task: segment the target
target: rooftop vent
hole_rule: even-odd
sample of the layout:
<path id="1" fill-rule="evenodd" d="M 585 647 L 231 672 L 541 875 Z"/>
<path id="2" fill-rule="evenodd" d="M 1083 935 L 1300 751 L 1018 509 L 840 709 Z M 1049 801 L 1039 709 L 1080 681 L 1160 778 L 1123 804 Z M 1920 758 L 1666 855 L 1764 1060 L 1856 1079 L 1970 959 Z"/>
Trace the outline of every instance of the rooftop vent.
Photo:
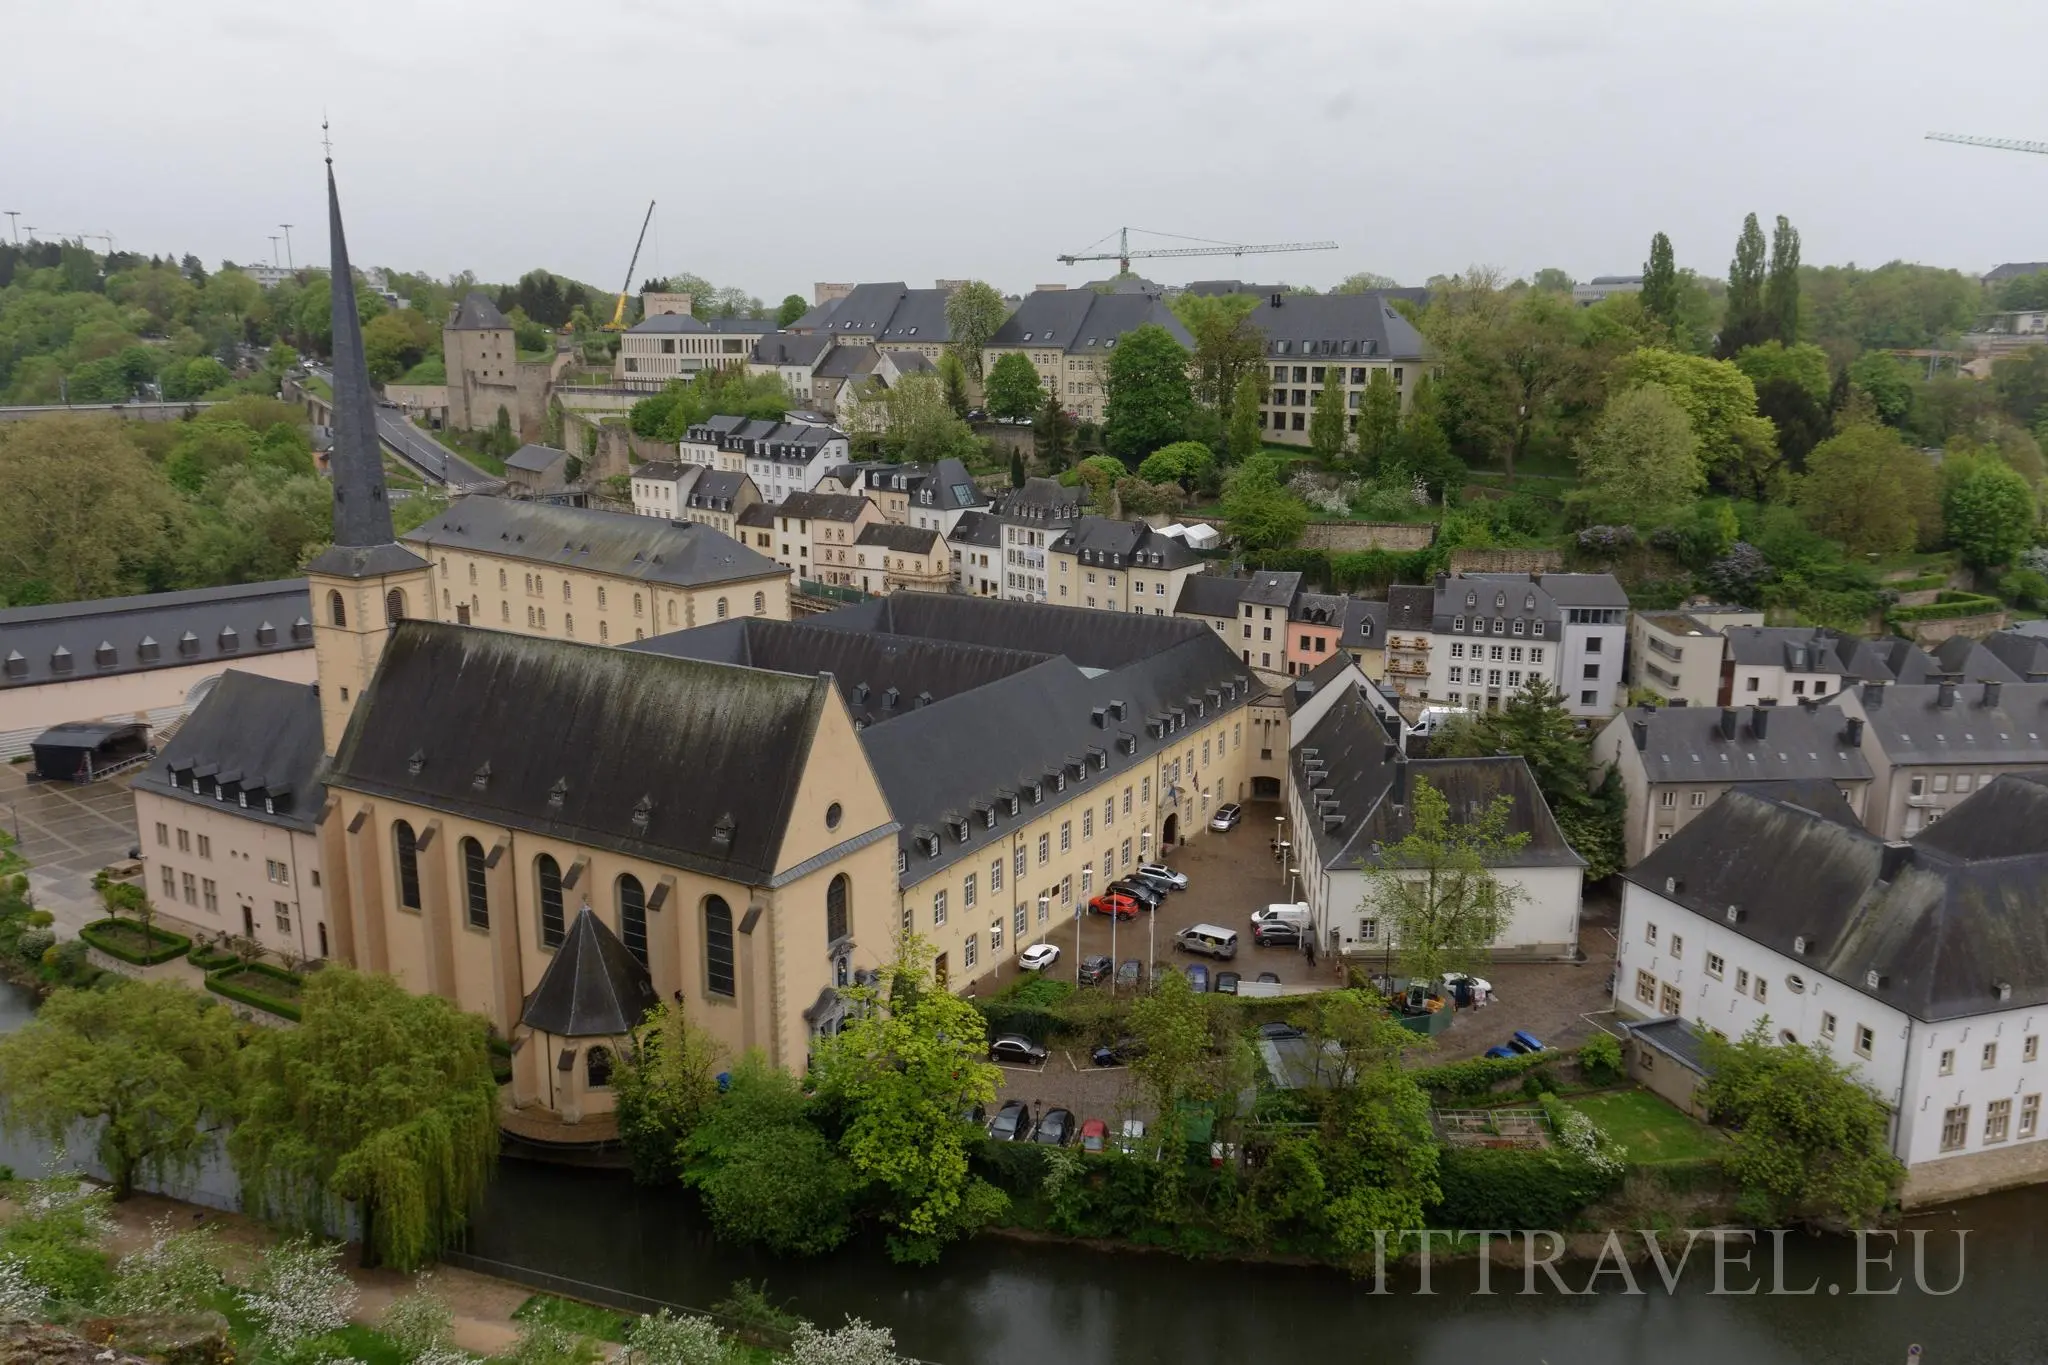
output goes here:
<path id="1" fill-rule="evenodd" d="M 416 749 L 407 759 L 407 768 L 410 775 L 415 777 L 419 776 L 425 766 L 426 758 L 423 749 Z"/>
<path id="2" fill-rule="evenodd" d="M 312 637 L 312 627 L 310 621 L 303 616 L 296 619 L 291 626 L 291 638 L 296 642 L 302 643 L 310 641 Z"/>
<path id="3" fill-rule="evenodd" d="M 1726 923 L 1735 924 L 1746 921 L 1746 912 L 1734 905 L 1728 905 L 1725 912 Z"/>
<path id="4" fill-rule="evenodd" d="M 27 676 L 27 659 L 17 650 L 10 650 L 4 661 L 4 668 L 5 676 L 11 679 L 18 679 Z"/>
<path id="5" fill-rule="evenodd" d="M 117 662 L 117 653 L 114 646 L 108 641 L 102 641 L 95 651 L 95 663 L 98 668 L 105 669 L 114 667 Z"/>
<path id="6" fill-rule="evenodd" d="M 547 802 L 550 809 L 559 810 L 563 807 L 568 789 L 565 778 L 558 778 L 549 790 Z"/>
<path id="7" fill-rule="evenodd" d="M 735 825 L 732 816 L 728 813 L 721 816 L 714 825 L 712 838 L 715 845 L 721 848 L 731 848 L 735 831 Z"/>
<path id="8" fill-rule="evenodd" d="M 138 645 L 137 650 L 137 658 L 140 663 L 153 663 L 158 661 L 160 657 L 160 647 L 158 643 L 153 637 L 145 635 Z M 310 639 L 310 625 L 307 626 L 308 635 Z"/>
<path id="9" fill-rule="evenodd" d="M 486 761 L 479 766 L 473 775 L 471 783 L 473 790 L 481 792 L 487 789 L 491 776 L 491 764 Z"/>
<path id="10" fill-rule="evenodd" d="M 275 627 L 267 621 L 263 621 L 259 626 L 256 635 L 256 641 L 259 647 L 269 648 L 277 644 L 277 632 Z"/>
<path id="11" fill-rule="evenodd" d="M 66 647 L 59 645 L 53 652 L 50 663 L 51 671 L 57 674 L 68 674 L 72 672 L 73 662 L 71 653 Z"/>
<path id="12" fill-rule="evenodd" d="M 1680 893 L 1683 887 L 1683 879 L 1676 877 L 1667 877 L 1665 881 L 1664 892 L 1666 896 L 1674 896 Z"/>
<path id="13" fill-rule="evenodd" d="M 199 639 L 192 631 L 186 631 L 180 637 L 178 643 L 178 649 L 181 656 L 193 656 L 197 654 L 199 649 Z"/>
<path id="14" fill-rule="evenodd" d="M 637 832 L 644 834 L 649 827 L 653 805 L 650 795 L 644 794 L 635 805 L 630 821 Z"/>

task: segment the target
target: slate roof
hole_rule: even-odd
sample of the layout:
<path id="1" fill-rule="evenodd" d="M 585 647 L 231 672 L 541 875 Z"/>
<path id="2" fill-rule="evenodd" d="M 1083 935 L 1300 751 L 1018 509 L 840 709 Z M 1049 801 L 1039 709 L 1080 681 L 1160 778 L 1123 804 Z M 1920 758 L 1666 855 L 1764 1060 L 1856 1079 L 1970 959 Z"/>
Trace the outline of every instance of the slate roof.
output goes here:
<path id="1" fill-rule="evenodd" d="M 1941 642 L 1932 652 L 1941 672 L 1956 680 L 1966 683 L 1990 681 L 2019 682 L 2024 680 L 2021 673 L 2010 666 L 1994 651 L 1978 640 L 1958 635 Z"/>
<path id="2" fill-rule="evenodd" d="M 406 535 L 407 545 L 506 556 L 541 564 L 680 586 L 697 586 L 786 575 L 784 568 L 706 525 L 620 513 L 490 497 L 461 498 L 449 511 Z"/>
<path id="3" fill-rule="evenodd" d="M 1057 605 L 928 593 L 898 593 L 809 618 L 812 624 L 834 629 L 861 630 L 1013 649 L 1048 655 L 1063 655 L 1082 668 L 1114 670 L 1154 655 L 1193 637 L 1212 639 L 1216 632 L 1203 624 L 1175 617 L 1112 613 Z"/>
<path id="4" fill-rule="evenodd" d="M 543 473 L 552 468 L 559 462 L 568 458 L 568 452 L 539 444 L 529 443 L 522 446 L 505 460 L 506 468 L 535 473 Z"/>
<path id="5" fill-rule="evenodd" d="M 2029 674 L 2041 674 L 2048 678 L 2048 636 L 2034 633 L 2026 633 L 2015 629 L 1997 632 L 1982 640 L 1983 647 L 2023 679 Z"/>
<path id="6" fill-rule="evenodd" d="M 961 515 L 948 539 L 953 546 L 971 545 L 982 548 L 1001 548 L 1001 521 L 992 514 L 971 509 Z"/>
<path id="7" fill-rule="evenodd" d="M 814 365 L 831 344 L 830 338 L 817 333 L 802 335 L 784 332 L 778 332 L 763 337 L 755 344 L 751 357 L 753 363 L 796 366 Z"/>
<path id="8" fill-rule="evenodd" d="M 882 522 L 865 525 L 856 538 L 856 544 L 874 546 L 909 554 L 929 555 L 942 538 L 936 529 L 905 526 Z"/>
<path id="9" fill-rule="evenodd" d="M 631 1032 L 660 1001 L 647 970 L 585 902 L 522 1008 L 521 1023 L 538 1031 L 566 1038 L 619 1036 Z"/>
<path id="10" fill-rule="evenodd" d="M 1159 534 L 1142 520 L 1123 521 L 1085 515 L 1050 544 L 1051 552 L 1073 554 L 1083 563 L 1125 567 L 1178 570 L 1202 561 L 1180 538 Z"/>
<path id="11" fill-rule="evenodd" d="M 704 466 L 677 461 L 646 461 L 631 468 L 631 478 L 665 482 L 673 482 L 681 478 L 686 470 L 703 470 Z"/>
<path id="12" fill-rule="evenodd" d="M 950 338 L 944 310 L 948 292 L 942 289 L 911 289 L 901 282 L 861 283 L 834 307 L 828 316 L 817 324 L 821 330 L 835 335 L 883 339 L 897 343 L 944 343 Z"/>
<path id="13" fill-rule="evenodd" d="M 1267 356 L 1352 359 L 1418 359 L 1426 354 L 1425 342 L 1415 327 L 1378 293 L 1332 295 L 1281 295 L 1277 308 L 1270 294 L 1249 315 L 1249 320 L 1266 338 Z"/>
<path id="14" fill-rule="evenodd" d="M 689 507 L 707 510 L 730 510 L 731 504 L 741 493 L 745 484 L 751 483 L 750 476 L 738 471 L 716 471 L 707 469 L 701 474 L 686 500 Z"/>
<path id="15" fill-rule="evenodd" d="M 307 580 L 295 579 L 80 602 L 0 609 L 0 695 L 12 688 L 224 661 L 311 647 L 313 631 Z"/>
<path id="16" fill-rule="evenodd" d="M 791 808 L 827 696 L 829 681 L 600 646 L 408 619 L 394 628 L 373 680 L 358 701 L 327 780 L 333 787 L 409 801 L 463 816 L 750 885 L 770 884 Z M 707 782 L 707 773 L 746 773 L 746 781 Z"/>
<path id="17" fill-rule="evenodd" d="M 1303 592 L 1298 594 L 1290 605 L 1290 620 L 1297 623 L 1342 627 L 1349 599 L 1341 594 Z"/>
<path id="18" fill-rule="evenodd" d="M 1300 589 L 1302 574 L 1294 571 L 1257 570 L 1253 572 L 1240 597 L 1240 604 L 1288 609 Z"/>
<path id="19" fill-rule="evenodd" d="M 1800 808 L 1766 789 L 1738 786 L 1622 874 L 1643 889 L 1693 911 L 1816 972 L 1921 1020 L 1936 1021 L 2048 1005 L 2048 792 L 2040 775 L 2001 774 L 1944 818 L 1904 843 L 1888 845 L 1866 831 Z"/>
<path id="20" fill-rule="evenodd" d="M 777 517 L 852 523 L 873 504 L 866 496 L 855 494 L 829 494 L 799 491 L 791 493 L 770 509 Z"/>
<path id="21" fill-rule="evenodd" d="M 1414 829 L 1412 796 L 1418 782 L 1426 780 L 1446 797 L 1453 820 L 1467 820 L 1499 796 L 1508 795 L 1512 804 L 1506 833 L 1528 835 L 1526 843 L 1495 865 L 1513 867 L 1569 867 L 1585 865 L 1565 840 L 1522 757 L 1409 759 L 1359 686 L 1334 701 L 1313 729 L 1290 749 L 1290 775 L 1306 807 L 1325 816 L 1312 826 L 1316 855 L 1327 870 L 1349 870 L 1377 856 L 1376 848 L 1403 840 Z M 1311 775 L 1310 761 L 1323 765 Z"/>
<path id="22" fill-rule="evenodd" d="M 775 525 L 775 506 L 763 503 L 753 503 L 740 512 L 736 519 L 736 525 L 763 529 L 773 529 Z"/>
<path id="23" fill-rule="evenodd" d="M 911 501 L 914 505 L 946 511 L 961 511 L 989 507 L 993 500 L 980 489 L 961 461 L 955 458 L 944 458 L 928 469 L 921 466 L 911 467 L 917 471 L 912 477 Z"/>
<path id="24" fill-rule="evenodd" d="M 1443 577 L 1434 588 L 1433 628 L 1438 634 L 1455 631 L 1457 617 L 1477 615 L 1482 620 L 1501 618 L 1545 623 L 1545 631 L 1554 637 L 1568 607 L 1627 610 L 1628 599 L 1616 580 L 1608 574 L 1573 574 L 1477 573 Z"/>
<path id="25" fill-rule="evenodd" d="M 1703 1076 L 1710 1074 L 1704 1060 L 1704 1046 L 1701 1036 L 1687 1020 L 1677 1016 L 1665 1016 L 1640 1022 L 1617 1021 L 1626 1032 L 1688 1070 Z"/>
<path id="26" fill-rule="evenodd" d="M 901 374 L 926 373 L 935 372 L 936 368 L 931 360 L 918 352 L 906 350 L 892 350 L 885 353 L 889 364 Z"/>
<path id="27" fill-rule="evenodd" d="M 1024 487 L 1004 493 L 993 509 L 1006 521 L 1057 524 L 1074 520 L 1088 504 L 1088 493 L 1085 486 L 1064 487 L 1056 479 L 1034 476 L 1027 479 Z"/>
<path id="28" fill-rule="evenodd" d="M 814 305 L 802 315 L 787 326 L 789 331 L 802 333 L 818 333 L 836 312 L 843 300 L 843 296 Z"/>
<path id="29" fill-rule="evenodd" d="M 1240 599 L 1251 581 L 1245 578 L 1204 573 L 1190 576 L 1184 580 L 1174 611 L 1179 615 L 1197 615 L 1207 617 L 1237 617 Z"/>
<path id="30" fill-rule="evenodd" d="M 1144 294 L 1098 294 L 1091 290 L 1039 290 L 1026 297 L 989 339 L 990 348 L 1055 348 L 1070 354 L 1106 353 L 1114 347 L 1115 341 L 1141 325 L 1159 325 L 1167 330 L 1183 346 L 1193 350 L 1194 340 L 1168 307 L 1155 296 Z"/>
<path id="31" fill-rule="evenodd" d="M 325 799 L 321 775 L 324 746 L 319 696 L 313 684 L 290 682 L 231 668 L 187 717 L 171 740 L 134 780 L 134 787 L 187 803 L 213 805 L 215 787 L 224 787 L 235 816 L 307 833 L 315 828 Z M 246 807 L 236 799 L 239 793 L 248 794 Z M 173 772 L 179 774 L 180 786 L 170 784 Z"/>
<path id="32" fill-rule="evenodd" d="M 630 333 L 644 335 L 657 334 L 698 334 L 711 330 L 703 323 L 688 313 L 663 313 L 643 318 L 626 330 Z"/>
<path id="33" fill-rule="evenodd" d="M 1781 667 L 1789 671 L 1805 673 L 1839 673 L 1841 669 L 1832 638 L 1815 627 L 1784 627 L 1728 626 L 1723 633 L 1727 641 L 1727 658 L 1737 665 Z"/>
<path id="34" fill-rule="evenodd" d="M 949 291 L 941 288 L 905 289 L 881 336 L 881 340 L 896 343 L 945 343 L 951 338 L 946 312 Z"/>
<path id="35" fill-rule="evenodd" d="M 1608 724 L 1624 726 L 1650 784 L 1794 780 L 1867 781 L 1873 774 L 1859 746 L 1849 740 L 1849 721 L 1838 705 L 1737 708 L 1640 706 L 1626 711 Z"/>
<path id="36" fill-rule="evenodd" d="M 1345 649 L 1375 649 L 1383 647 L 1389 605 L 1383 601 L 1353 597 L 1348 600 L 1339 647 Z"/>
<path id="37" fill-rule="evenodd" d="M 1388 588 L 1386 626 L 1389 631 L 1428 631 L 1431 627 L 1434 609 L 1435 592 L 1431 586 L 1394 584 Z"/>
<path id="38" fill-rule="evenodd" d="M 2031 765 L 2048 764 L 2048 683 L 1985 683 L 1973 684 L 1897 684 L 1877 690 L 1874 699 L 1866 688 L 1859 701 L 1871 734 L 1893 766 L 1939 764 Z M 1940 704 L 1946 690 L 1950 705 Z"/>
<path id="39" fill-rule="evenodd" d="M 466 294 L 448 325 L 449 330 L 493 330 L 510 329 L 511 323 L 484 291 L 473 289 Z"/>
<path id="40" fill-rule="evenodd" d="M 814 373 L 817 378 L 850 379 L 861 377 L 871 373 L 880 355 L 872 345 L 833 345 L 824 356 Z"/>

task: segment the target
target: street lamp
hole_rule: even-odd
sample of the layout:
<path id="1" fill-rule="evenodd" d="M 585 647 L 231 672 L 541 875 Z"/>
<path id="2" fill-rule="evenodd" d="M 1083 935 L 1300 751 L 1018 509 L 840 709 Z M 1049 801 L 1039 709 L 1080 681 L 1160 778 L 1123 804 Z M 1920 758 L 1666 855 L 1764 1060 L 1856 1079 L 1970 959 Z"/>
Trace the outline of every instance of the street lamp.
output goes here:
<path id="1" fill-rule="evenodd" d="M 1077 922 L 1085 916 L 1092 896 L 1093 867 L 1085 864 L 1081 872 L 1082 884 L 1080 901 L 1077 905 Z M 1112 926 L 1112 993 L 1115 988 L 1114 974 L 1116 961 L 1116 918 L 1112 908 L 1111 920 Z M 1077 940 L 1079 931 L 1077 926 Z"/>
<path id="2" fill-rule="evenodd" d="M 1146 969 L 1148 973 L 1153 972 L 1156 961 L 1156 938 L 1157 908 L 1148 917 L 1148 951 Z M 1147 860 L 1152 833 L 1148 830 L 1141 833 L 1140 840 L 1140 856 L 1141 864 Z"/>

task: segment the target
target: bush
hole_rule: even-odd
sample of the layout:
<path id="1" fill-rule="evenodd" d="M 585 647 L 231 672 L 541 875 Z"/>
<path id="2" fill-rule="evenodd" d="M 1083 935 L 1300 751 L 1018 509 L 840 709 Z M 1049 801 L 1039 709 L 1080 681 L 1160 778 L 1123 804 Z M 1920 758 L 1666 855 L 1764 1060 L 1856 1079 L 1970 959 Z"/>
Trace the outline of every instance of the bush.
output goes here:
<path id="1" fill-rule="evenodd" d="M 1907 622 L 1952 619 L 2001 611 L 2004 605 L 1996 598 L 1975 594 L 1952 592 L 1943 592 L 1935 603 L 1920 606 L 1894 607 L 1887 614 L 1892 622 Z"/>
<path id="2" fill-rule="evenodd" d="M 1598 1086 L 1610 1085 L 1619 1080 L 1623 1073 L 1623 1062 L 1620 1044 L 1614 1037 L 1605 1033 L 1597 1033 L 1580 1047 L 1578 1056 L 1582 1072 L 1588 1083 Z"/>
<path id="3" fill-rule="evenodd" d="M 1430 1226 L 1464 1228 L 1563 1228 L 1569 1226 L 1585 1206 L 1611 1191 L 1616 1177 L 1598 1171 L 1569 1152 L 1557 1149 L 1522 1149 L 1450 1147 L 1443 1150 L 1437 1174 L 1441 1196 L 1430 1212 Z"/>
<path id="4" fill-rule="evenodd" d="M 1555 1053 L 1545 1052 L 1502 1058 L 1478 1058 L 1421 1069 L 1413 1073 L 1415 1082 L 1439 1101 L 1469 1100 L 1489 1095 L 1502 1083 L 1549 1067 L 1556 1059 Z"/>
<path id="5" fill-rule="evenodd" d="M 135 922 L 110 918 L 89 923 L 80 930 L 80 938 L 89 945 L 119 960 L 140 966 L 156 965 L 185 955 L 190 947 L 190 938 L 152 926 L 146 927 Z"/>
<path id="6" fill-rule="evenodd" d="M 223 948 L 207 947 L 192 950 L 188 954 L 188 960 L 203 972 L 209 973 L 240 965 L 242 960 L 237 954 Z"/>
<path id="7" fill-rule="evenodd" d="M 305 981 L 299 975 L 265 963 L 245 963 L 211 973 L 205 978 L 208 991 L 296 1022 L 301 1018 L 299 999 Z"/>

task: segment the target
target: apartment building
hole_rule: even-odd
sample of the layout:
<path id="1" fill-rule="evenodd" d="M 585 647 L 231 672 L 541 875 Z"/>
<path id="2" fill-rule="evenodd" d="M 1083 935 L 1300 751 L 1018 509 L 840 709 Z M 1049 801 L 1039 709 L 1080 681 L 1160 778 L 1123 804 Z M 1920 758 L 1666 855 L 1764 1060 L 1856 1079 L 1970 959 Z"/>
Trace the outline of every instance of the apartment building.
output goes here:
<path id="1" fill-rule="evenodd" d="M 1032 363 L 1049 395 L 1082 421 L 1099 422 L 1105 417 L 1107 362 L 1121 338 L 1142 325 L 1164 327 L 1182 345 L 1193 350 L 1193 339 L 1166 305 L 1157 297 L 1140 294 L 1099 294 L 1091 290 L 1039 290 L 1027 296 L 991 338 L 984 352 L 984 373 L 1004 354 L 1022 354 Z"/>
<path id="2" fill-rule="evenodd" d="M 672 520 L 681 520 L 690 489 L 707 470 L 705 466 L 677 461 L 647 461 L 633 467 L 630 473 L 630 487 L 635 514 Z"/>
<path id="3" fill-rule="evenodd" d="M 822 300 L 787 329 L 797 334 L 827 336 L 834 347 L 872 347 L 876 352 L 905 351 L 935 362 L 951 337 L 945 306 L 951 290 L 943 287 L 916 290 L 899 281 L 857 284 L 841 296 Z"/>
<path id="4" fill-rule="evenodd" d="M 2048 1145 L 2041 1144 L 2041 1094 L 2048 1086 L 2038 1042 L 2048 1015 L 2048 796 L 2039 775 L 2000 774 L 1971 795 L 1962 814 L 1896 842 L 1860 827 L 1845 805 L 1801 800 L 1781 791 L 1737 786 L 1625 874 L 1613 1003 L 1623 1019 L 1734 1038 L 1766 1018 L 1775 1038 L 1819 1047 L 1871 1087 L 1891 1115 L 1891 1150 L 1908 1168 L 1907 1205 L 2041 1179 L 2048 1170 Z M 1659 1049 L 1650 1070 L 1685 1065 L 1681 1049 Z"/>
<path id="5" fill-rule="evenodd" d="M 1618 771 L 1627 800 L 1625 859 L 1631 866 L 1674 835 L 1728 791 L 1741 784 L 1827 784 L 1860 820 L 1867 807 L 1872 768 L 1862 752 L 1864 721 L 1846 716 L 1839 707 L 1809 700 L 1792 706 L 1737 708 L 1637 706 L 1614 717 L 1594 740 L 1593 761 L 1599 769 Z"/>
<path id="6" fill-rule="evenodd" d="M 1049 546 L 1082 517 L 1088 495 L 1085 487 L 1064 487 L 1052 478 L 1030 478 L 1023 487 L 1008 494 L 996 505 L 995 514 L 1001 526 L 1003 554 L 1003 598 L 1011 601 L 1046 602 L 1053 601 Z"/>
<path id="7" fill-rule="evenodd" d="M 1786 705 L 1804 698 L 1833 696 L 1843 687 L 1843 667 L 1832 635 L 1814 627 L 1764 627 L 1756 624 L 1726 627 L 1726 673 L 1721 700 L 1730 705 Z"/>
<path id="8" fill-rule="evenodd" d="M 2004 772 L 2048 766 L 2048 745 L 2039 719 L 2048 705 L 2048 683 L 1944 683 L 1866 685 L 1843 692 L 1836 700 L 1846 715 L 1863 721 L 1862 750 L 1873 772 L 1865 823 L 1872 833 L 1884 839 L 1908 839 L 1952 813 L 1963 801 Z"/>
<path id="9" fill-rule="evenodd" d="M 877 506 L 864 496 L 797 492 L 777 503 L 761 503 L 750 507 L 737 519 L 745 545 L 770 556 L 794 577 L 839 586 L 855 586 L 858 576 L 853 547 L 863 527 L 884 521 Z"/>
<path id="10" fill-rule="evenodd" d="M 1003 525 L 991 512 L 970 511 L 962 514 L 947 538 L 953 563 L 955 583 L 961 592 L 977 597 L 1001 597 L 1003 593 Z"/>
<path id="11" fill-rule="evenodd" d="M 1643 612 L 1631 618 L 1629 634 L 1629 684 L 1655 693 L 1666 704 L 1681 702 L 1694 706 L 1708 706 L 1720 703 L 1726 642 L 1723 630 L 1730 626 L 1763 626 L 1763 613 L 1745 608 L 1700 604 L 1674 612 Z"/>
<path id="12" fill-rule="evenodd" d="M 1291 607 L 1300 592 L 1301 574 L 1294 572 L 1260 571 L 1250 575 L 1238 597 L 1236 648 L 1242 662 L 1272 679 L 1288 673 L 1286 654 Z"/>
<path id="13" fill-rule="evenodd" d="M 1620 693 L 1629 607 L 1626 595 L 1610 574 L 1473 574 L 1460 576 L 1438 575 L 1434 589 L 1427 696 L 1474 710 L 1498 708 L 1506 698 L 1540 677 L 1561 693 L 1567 710 L 1578 716 L 1604 717 L 1613 713 Z"/>
<path id="14" fill-rule="evenodd" d="M 818 367 L 832 348 L 831 339 L 820 334 L 800 335 L 784 332 L 775 332 L 758 339 L 749 354 L 746 368 L 753 374 L 772 374 L 778 378 L 796 401 L 808 404 L 812 402 Z"/>
<path id="15" fill-rule="evenodd" d="M 1049 545 L 1048 554 L 1052 599 L 1056 604 L 1090 609 L 1166 616 L 1172 612 L 1188 579 L 1203 572 L 1207 562 L 1194 553 L 1181 538 L 1161 534 L 1141 520 L 1121 521 L 1083 515 Z"/>
<path id="16" fill-rule="evenodd" d="M 1349 597 L 1347 603 L 1343 632 L 1338 645 L 1359 667 L 1364 677 L 1376 684 L 1385 677 L 1387 624 L 1390 606 L 1388 601 Z"/>
<path id="17" fill-rule="evenodd" d="M 854 546 L 854 569 L 852 585 L 871 593 L 890 593 L 898 591 L 947 592 L 954 586 L 953 552 L 946 538 L 935 529 L 895 525 L 879 520 L 862 526 Z"/>
<path id="18" fill-rule="evenodd" d="M 1340 651 L 1349 611 L 1350 598 L 1337 594 L 1300 592 L 1290 605 L 1285 655 L 1288 673 L 1295 676 L 1305 675 Z"/>
<path id="19" fill-rule="evenodd" d="M 1421 334 L 1381 294 L 1299 295 L 1274 291 L 1249 314 L 1249 322 L 1263 335 L 1266 373 L 1270 381 L 1260 413 L 1266 439 L 1274 443 L 1307 446 L 1310 416 L 1319 395 L 1328 384 L 1342 386 L 1353 430 L 1366 387 L 1376 372 L 1385 372 L 1396 387 L 1404 413 L 1411 402 L 1416 384 L 1432 367 Z"/>
<path id="20" fill-rule="evenodd" d="M 1432 633 L 1435 605 L 1435 591 L 1431 586 L 1393 584 L 1388 590 L 1385 632 L 1384 677 L 1393 687 L 1397 698 L 1419 700 L 1427 694 L 1431 672 Z"/>
<path id="21" fill-rule="evenodd" d="M 687 379 L 709 369 L 749 369 L 757 342 L 777 330 L 774 320 L 727 317 L 700 320 L 686 313 L 669 313 L 646 317 L 622 334 L 620 349 L 614 361 L 613 381 L 618 387 L 658 392 L 674 379 Z"/>
<path id="22" fill-rule="evenodd" d="M 683 500 L 682 520 L 707 526 L 739 542 L 738 518 L 748 508 L 762 501 L 760 493 L 749 476 L 739 472 L 705 470 L 694 479 Z"/>
<path id="23" fill-rule="evenodd" d="M 722 471 L 748 474 L 765 500 L 777 503 L 793 493 L 812 492 L 829 471 L 848 462 L 849 450 L 846 434 L 833 427 L 804 423 L 718 415 L 689 427 L 678 447 L 681 460 Z"/>

